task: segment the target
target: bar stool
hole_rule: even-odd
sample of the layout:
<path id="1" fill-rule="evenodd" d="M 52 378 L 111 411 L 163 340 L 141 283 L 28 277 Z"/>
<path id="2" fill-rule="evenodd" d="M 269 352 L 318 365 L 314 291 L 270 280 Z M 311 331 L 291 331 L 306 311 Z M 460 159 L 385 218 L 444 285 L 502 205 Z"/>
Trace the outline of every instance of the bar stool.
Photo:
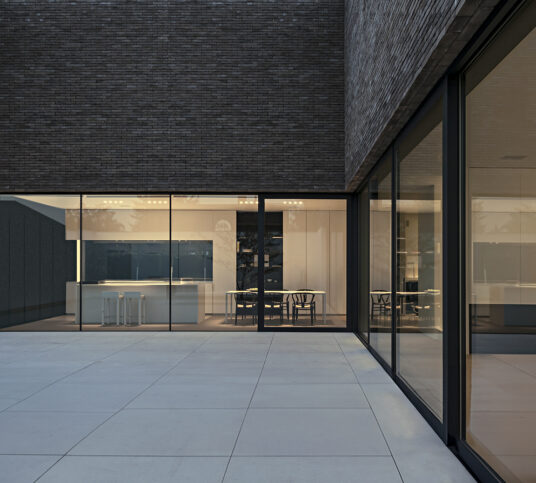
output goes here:
<path id="1" fill-rule="evenodd" d="M 118 292 L 113 291 L 111 292 L 103 292 L 102 295 L 103 299 L 102 300 L 101 325 L 120 325 L 121 322 L 120 313 L 121 304 L 120 303 L 123 296 Z"/>
<path id="2" fill-rule="evenodd" d="M 124 325 L 140 325 L 145 323 L 145 296 L 139 292 L 124 292 L 123 305 L 124 305 L 123 314 L 123 321 Z M 134 309 L 137 305 L 137 320 L 133 318 L 134 313 Z"/>

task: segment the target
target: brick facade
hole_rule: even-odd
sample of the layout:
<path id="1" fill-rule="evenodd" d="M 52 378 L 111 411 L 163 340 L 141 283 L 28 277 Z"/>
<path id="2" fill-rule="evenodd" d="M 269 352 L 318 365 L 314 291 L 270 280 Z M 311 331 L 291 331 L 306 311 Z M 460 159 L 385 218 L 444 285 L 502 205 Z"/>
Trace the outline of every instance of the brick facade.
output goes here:
<path id="1" fill-rule="evenodd" d="M 345 105 L 345 182 L 348 190 L 354 190 L 393 141 L 397 135 L 494 8 L 499 0 L 399 0 L 346 0 L 345 29 L 346 100 Z"/>
<path id="2" fill-rule="evenodd" d="M 0 33 L 3 42 L 0 63 L 0 192 L 189 191 L 344 191 L 344 0 L 286 1 L 260 0 L 129 0 L 54 2 L 42 0 L 3 0 Z"/>
<path id="3" fill-rule="evenodd" d="M 208 192 L 335 192 L 354 191 L 489 14 L 499 0 L 306 0 L 129 0 L 54 2 L 43 0 L 5 0 L 0 18 L 0 34 L 4 42 L 0 60 L 0 192 Z"/>

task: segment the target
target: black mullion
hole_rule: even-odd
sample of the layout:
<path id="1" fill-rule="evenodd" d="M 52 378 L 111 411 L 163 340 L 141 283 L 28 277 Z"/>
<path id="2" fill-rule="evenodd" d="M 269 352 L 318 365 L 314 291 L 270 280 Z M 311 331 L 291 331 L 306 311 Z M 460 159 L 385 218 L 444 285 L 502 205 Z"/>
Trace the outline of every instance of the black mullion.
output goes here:
<path id="1" fill-rule="evenodd" d="M 460 296 L 460 282 L 461 278 L 460 259 L 460 232 L 461 228 L 460 205 L 460 198 L 461 194 L 459 180 L 460 169 L 459 158 L 459 103 L 458 80 L 457 76 L 446 79 L 444 88 L 443 111 L 443 228 L 443 298 L 442 302 L 443 312 L 443 411 L 444 435 L 445 441 L 448 445 L 460 437 L 460 317 L 461 313 Z"/>
<path id="2" fill-rule="evenodd" d="M 169 194 L 169 331 L 172 332 L 172 269 L 173 265 L 172 252 L 172 196 L 173 195 Z"/>
<path id="3" fill-rule="evenodd" d="M 391 175 L 391 198 L 392 202 L 391 211 L 391 368 L 392 374 L 396 376 L 397 370 L 397 305 L 397 277 L 398 273 L 397 262 L 398 241 L 397 212 L 397 205 L 396 201 L 399 190 L 398 167 L 398 159 L 396 145 L 393 143 L 391 157 L 392 164 Z"/>
<path id="4" fill-rule="evenodd" d="M 83 252 L 82 229 L 82 222 L 83 218 L 82 213 L 83 213 L 82 206 L 82 202 L 83 196 L 81 193 L 79 196 L 79 226 L 80 252 L 78 255 L 78 261 L 80 269 L 80 279 L 78 288 L 79 300 L 79 331 L 82 331 L 82 287 L 83 273 L 82 256 Z"/>
<path id="5" fill-rule="evenodd" d="M 459 136 L 460 180 L 459 184 L 460 194 L 460 277 L 459 281 L 460 285 L 460 351 L 459 355 L 460 373 L 460 381 L 459 385 L 460 395 L 460 430 L 459 439 L 466 440 L 466 390 L 467 386 L 466 381 L 466 359 L 465 355 L 468 343 L 469 353 L 472 351 L 471 328 L 470 320 L 467 320 L 466 277 L 467 220 L 466 209 L 466 168 L 465 145 L 466 141 L 465 136 L 465 78 L 463 73 L 459 79 Z M 467 329 L 469 323 L 469 340 L 467 340 Z"/>
<path id="6" fill-rule="evenodd" d="M 258 262 L 258 277 L 257 306 L 257 313 L 258 331 L 264 331 L 264 254 L 264 234 L 265 212 L 265 199 L 264 195 L 258 195 L 258 217 L 257 248 L 258 254 L 257 258 Z"/>
<path id="7" fill-rule="evenodd" d="M 355 194 L 347 200 L 347 214 L 346 218 L 347 234 L 346 258 L 347 262 L 346 273 L 346 328 L 351 331 L 357 331 L 357 321 L 355 315 L 356 298 L 353 294 L 357 294 L 356 285 L 356 262 L 357 246 L 355 234 L 356 226 L 356 219 L 355 202 L 356 196 Z"/>
<path id="8" fill-rule="evenodd" d="M 461 223 L 463 218 L 460 209 L 462 192 L 460 188 L 460 157 L 459 138 L 460 128 L 459 105 L 460 101 L 458 77 L 449 77 L 445 85 L 444 110 L 444 126 L 443 195 L 444 199 L 443 228 L 444 249 L 443 254 L 443 322 L 444 374 L 444 412 L 445 440 L 448 444 L 460 438 L 461 398 L 460 370 L 461 348 L 460 325 L 462 310 L 461 301 L 462 273 L 460 260 L 461 234 L 463 230 Z"/>

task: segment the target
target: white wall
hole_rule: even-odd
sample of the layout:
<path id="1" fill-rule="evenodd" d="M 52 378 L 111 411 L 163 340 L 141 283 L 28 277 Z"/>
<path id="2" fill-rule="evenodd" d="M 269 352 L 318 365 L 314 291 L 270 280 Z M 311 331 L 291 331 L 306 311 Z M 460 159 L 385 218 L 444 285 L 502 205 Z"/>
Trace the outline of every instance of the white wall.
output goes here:
<path id="1" fill-rule="evenodd" d="M 308 288 L 327 291 L 327 312 L 331 314 L 346 314 L 346 211 L 297 210 L 292 211 L 283 211 L 283 280 L 285 289 L 293 289 Z"/>
<path id="2" fill-rule="evenodd" d="M 372 204 L 370 214 L 370 258 L 371 264 L 369 278 L 370 276 L 370 290 L 390 290 L 391 286 L 391 213 L 388 211 L 377 211 Z M 377 200 L 372 200 L 373 204 Z"/>
<path id="3" fill-rule="evenodd" d="M 467 267 L 471 272 L 467 289 L 469 300 L 475 304 L 536 304 L 536 285 L 533 280 L 536 264 L 536 254 L 529 247 L 536 243 L 536 170 L 523 168 L 469 168 L 469 201 L 471 208 L 471 238 L 468 249 L 471 256 Z M 519 247 L 519 256 L 512 260 L 486 260 L 486 264 L 494 263 L 495 272 L 500 271 L 501 265 L 508 263 L 509 280 L 475 281 L 472 272 L 473 267 L 471 259 L 478 256 L 474 243 L 486 243 L 511 244 Z"/>

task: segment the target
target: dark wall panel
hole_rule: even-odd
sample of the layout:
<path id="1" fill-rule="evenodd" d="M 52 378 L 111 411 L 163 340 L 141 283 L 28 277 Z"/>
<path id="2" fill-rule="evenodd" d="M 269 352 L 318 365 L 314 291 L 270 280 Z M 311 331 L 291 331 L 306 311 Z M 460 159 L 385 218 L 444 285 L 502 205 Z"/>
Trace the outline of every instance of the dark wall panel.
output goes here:
<path id="1" fill-rule="evenodd" d="M 10 239 L 9 256 L 10 260 L 9 269 L 9 298 L 10 318 L 11 322 L 17 323 L 24 322 L 24 298 L 25 288 L 24 284 L 25 264 L 24 250 L 25 226 L 22 210 L 20 207 L 16 207 L 10 218 Z"/>
<path id="2" fill-rule="evenodd" d="M 24 241 L 25 261 L 24 272 L 25 270 L 25 285 L 24 289 L 25 303 L 25 321 L 30 321 L 40 319 L 39 307 L 40 301 L 40 255 L 39 240 L 40 242 L 39 230 L 40 226 L 39 221 L 40 215 L 29 210 L 25 210 L 25 237 Z"/>
<path id="3" fill-rule="evenodd" d="M 40 303 L 40 318 L 46 318 L 51 317 L 54 313 L 51 307 L 54 295 L 53 278 L 53 271 L 54 267 L 53 260 L 53 226 L 44 218 L 40 218 L 40 244 L 39 248 L 40 252 Z"/>
<path id="4" fill-rule="evenodd" d="M 66 282 L 76 278 L 76 241 L 65 241 L 65 226 L 52 219 L 14 201 L 0 200 L 0 328 L 12 326 L 45 318 L 65 314 L 65 295 Z"/>
<path id="5" fill-rule="evenodd" d="M 0 203 L 0 327 L 9 323 L 9 291 L 10 269 L 10 252 L 9 248 L 10 244 L 10 220 L 8 203 Z"/>

